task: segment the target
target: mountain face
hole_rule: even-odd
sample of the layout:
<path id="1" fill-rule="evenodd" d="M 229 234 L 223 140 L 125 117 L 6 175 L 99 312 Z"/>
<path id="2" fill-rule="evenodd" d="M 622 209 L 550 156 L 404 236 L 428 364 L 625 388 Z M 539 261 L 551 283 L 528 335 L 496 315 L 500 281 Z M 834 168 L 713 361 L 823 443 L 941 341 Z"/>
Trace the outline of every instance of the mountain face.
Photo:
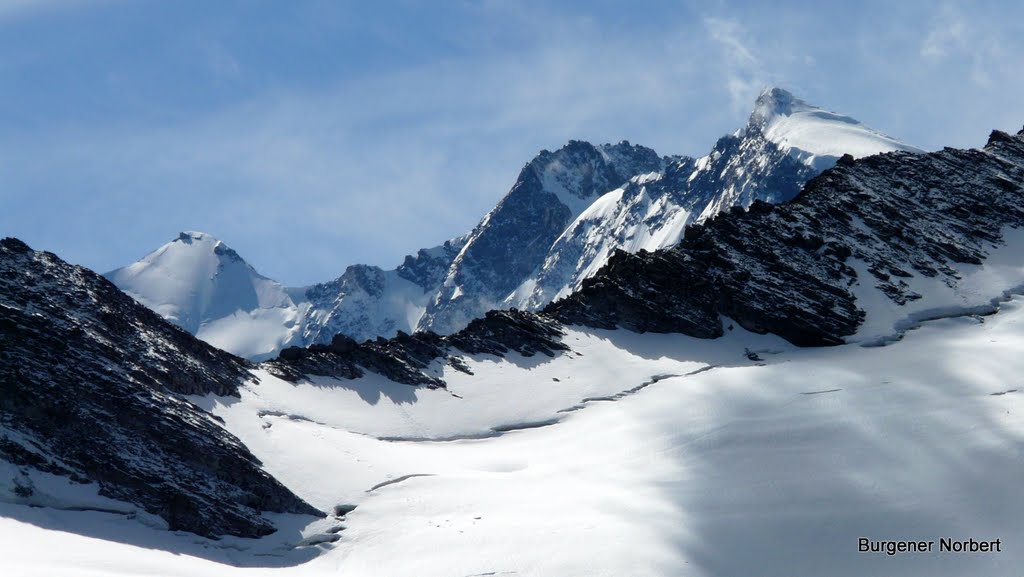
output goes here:
<path id="1" fill-rule="evenodd" d="M 171 530 L 187 530 L 204 536 L 233 535 L 256 537 L 275 531 L 262 512 L 320 514 L 263 471 L 258 460 L 211 415 L 188 400 L 185 395 L 237 395 L 239 383 L 252 378 L 245 361 L 210 346 L 169 323 L 122 292 L 104 278 L 84 268 L 69 265 L 52 254 L 34 251 L 17 239 L 0 240 L 0 459 L 21 470 L 12 492 L 16 503 L 52 505 L 62 498 L 34 485 L 33 478 L 56 474 L 70 490 L 85 490 L 93 483 L 102 497 L 128 502 L 147 513 L 160 516 Z"/>
<path id="2" fill-rule="evenodd" d="M 188 233 L 135 264 L 108 274 L 115 284 L 151 308 L 210 343 L 250 359 L 262 360 L 291 345 L 327 344 L 339 333 L 360 341 L 423 330 L 450 335 L 493 308 L 536 310 L 579 289 L 584 281 L 603 267 L 615 251 L 652 251 L 677 245 L 687 225 L 704 222 L 732 206 L 747 208 L 756 201 L 779 203 L 791 200 L 808 180 L 834 164 L 843 153 L 858 157 L 897 150 L 921 152 L 848 118 L 811 105 L 776 87 L 761 94 L 745 127 L 720 139 L 704 158 L 660 157 L 652 150 L 626 142 L 596 146 L 575 140 L 555 152 L 543 151 L 524 167 L 510 192 L 469 234 L 410 256 L 395 270 L 353 264 L 336 280 L 303 288 L 286 289 L 260 275 L 218 240 L 200 233 Z"/>
<path id="3" fill-rule="evenodd" d="M 621 185 L 633 175 L 661 170 L 665 162 L 653 150 L 624 142 L 614 145 L 595 146 L 582 141 L 573 141 L 556 152 L 544 151 L 524 167 L 511 191 L 470 233 L 465 245 L 452 264 L 440 289 L 417 328 L 450 334 L 496 306 L 542 264 L 549 247 L 569 223 L 602 194 Z"/>
<path id="4" fill-rule="evenodd" d="M 248 358 L 259 359 L 273 355 L 284 346 L 301 341 L 302 322 L 308 305 L 292 297 L 286 289 L 278 283 L 261 275 L 223 242 L 207 234 L 196 232 L 182 232 L 177 238 L 131 265 L 110 272 L 104 275 L 122 290 L 166 319 L 214 346 Z"/>
<path id="5" fill-rule="evenodd" d="M 632 254 L 620 251 L 576 293 L 544 309 L 562 322 L 599 327 L 622 327 L 640 331 L 677 332 L 710 339 L 723 335 L 723 317 L 755 333 L 774 333 L 798 345 L 831 345 L 853 340 L 870 343 L 883 340 L 920 319 L 957 311 L 991 311 L 993 301 L 1024 282 L 1018 256 L 1003 264 L 989 258 L 999 250 L 1020 251 L 1019 245 L 1006 248 L 1008 239 L 1019 239 L 1024 220 L 1024 131 L 1014 136 L 996 131 L 982 150 L 944 150 L 929 154 L 891 153 L 856 160 L 844 156 L 836 167 L 810 181 L 795 201 L 778 206 L 756 201 L 747 212 L 735 208 L 702 225 L 688 228 L 682 243 L 670 249 Z"/>
<path id="6" fill-rule="evenodd" d="M 168 320 L 218 348 L 257 361 L 274 356 L 285 346 L 329 343 L 333 335 L 341 333 L 361 340 L 394 335 L 399 331 L 412 332 L 464 242 L 461 237 L 430 249 L 421 249 L 416 256 L 408 256 L 398 269 L 387 270 L 365 265 L 352 265 L 336 280 L 300 288 L 288 288 L 262 275 L 223 242 L 208 234 L 199 232 L 181 232 L 177 238 L 133 264 L 110 272 L 105 275 L 122 290 Z"/>
<path id="7" fill-rule="evenodd" d="M 1024 285 L 1024 270 L 1019 257 L 1024 244 L 1024 130 L 1014 136 L 994 131 L 984 149 L 914 153 L 899 151 L 859 159 L 843 156 L 836 166 L 810 181 L 793 201 L 779 206 L 757 200 L 745 211 L 737 206 L 702 224 L 689 226 L 680 245 L 659 251 L 617 252 L 578 291 L 535 314 L 522 311 L 493 311 L 447 338 L 425 333 L 357 345 L 340 337 L 333 345 L 289 350 L 264 367 L 290 380 L 308 374 L 355 378 L 362 374 L 358 367 L 369 368 L 398 382 L 444 386 L 440 366 L 464 370 L 460 355 L 484 352 L 501 355 L 508 352 L 556 354 L 568 348 L 559 339 L 565 325 L 644 332 L 679 333 L 705 339 L 719 338 L 736 325 L 756 334 L 775 334 L 799 346 L 825 346 L 853 342 L 876 344 L 893 339 L 922 319 L 992 312 L 1000 298 Z M 489 349 L 471 344 L 492 342 L 499 334 L 498 344 Z"/>
<path id="8" fill-rule="evenodd" d="M 301 344 L 327 344 L 337 333 L 359 340 L 373 339 L 379 336 L 392 337 L 400 331 L 413 332 L 418 328 L 420 320 L 452 263 L 465 243 L 465 237 L 460 237 L 433 248 L 419 250 L 416 256 L 407 256 L 402 265 L 391 271 L 367 265 L 355 265 L 348 267 L 343 275 L 332 281 L 315 285 L 301 291 L 303 297 L 309 304 L 303 327 Z"/>
<path id="9" fill-rule="evenodd" d="M 845 153 L 857 158 L 893 150 L 921 151 L 883 135 L 851 119 L 810 105 L 783 90 L 773 87 L 760 95 L 746 127 L 719 140 L 709 154 L 699 159 L 680 158 L 659 174 L 635 176 L 624 186 L 601 197 L 568 226 L 551 247 L 540 269 L 505 300 L 505 305 L 533 311 L 580 288 L 582 281 L 600 269 L 615 250 L 630 252 L 658 250 L 678 244 L 687 225 L 704 221 L 733 206 L 747 208 L 756 200 L 779 204 L 791 200 L 808 180 L 833 164 Z"/>

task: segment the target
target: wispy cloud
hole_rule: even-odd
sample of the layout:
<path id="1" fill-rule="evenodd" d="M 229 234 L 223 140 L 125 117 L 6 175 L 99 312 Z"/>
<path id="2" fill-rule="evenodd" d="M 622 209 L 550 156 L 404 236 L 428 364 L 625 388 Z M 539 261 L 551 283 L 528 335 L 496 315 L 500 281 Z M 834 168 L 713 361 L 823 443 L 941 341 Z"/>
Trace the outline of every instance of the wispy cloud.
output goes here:
<path id="1" fill-rule="evenodd" d="M 222 44 L 218 42 L 208 43 L 205 50 L 207 60 L 207 64 L 211 72 L 218 77 L 228 79 L 237 78 L 241 73 L 241 67 L 236 57 Z"/>
<path id="2" fill-rule="evenodd" d="M 403 255 L 468 230 L 512 186 L 519 168 L 542 148 L 557 148 L 573 137 L 598 141 L 637 140 L 638 126 L 663 153 L 702 152 L 709 139 L 694 134 L 692 150 L 685 150 L 686 134 L 666 119 L 683 118 L 691 95 L 683 89 L 698 83 L 692 45 L 627 45 L 630 39 L 612 40 L 589 36 L 585 30 L 573 36 L 576 42 L 547 44 L 524 51 L 388 71 L 308 89 L 272 89 L 245 102 L 168 125 L 116 125 L 0 144 L 0 157 L 20 165 L 15 174 L 0 178 L 0 188 L 28 191 L 45 180 L 51 189 L 64 189 L 67 202 L 93 194 L 98 200 L 77 209 L 87 223 L 114 217 L 137 236 L 158 234 L 149 243 L 162 242 L 179 227 L 205 229 L 222 237 L 260 266 L 261 258 L 273 263 L 265 272 L 289 282 L 302 283 L 339 274 L 348 263 L 361 262 L 394 266 Z M 237 62 L 227 51 L 210 50 L 210 65 L 226 76 L 240 73 Z M 298 256 L 291 241 L 309 239 Z M 60 174 L 69 175 L 63 184 L 55 184 Z M 254 225 L 265 232 L 254 236 Z"/>
<path id="3" fill-rule="evenodd" d="M 986 25 L 969 16 L 955 4 L 947 3 L 942 5 L 931 19 L 926 33 L 920 45 L 920 53 L 923 58 L 934 63 L 941 63 L 963 58 L 969 68 L 971 80 L 978 86 L 987 87 L 992 85 L 993 68 L 999 67 L 1003 61 L 1003 41 L 998 27 Z"/>
<path id="4" fill-rule="evenodd" d="M 703 21 L 707 33 L 720 50 L 725 84 L 733 110 L 737 112 L 749 108 L 750 104 L 767 82 L 767 76 L 760 60 L 755 54 L 750 36 L 738 20 L 715 17 L 706 17 Z"/>

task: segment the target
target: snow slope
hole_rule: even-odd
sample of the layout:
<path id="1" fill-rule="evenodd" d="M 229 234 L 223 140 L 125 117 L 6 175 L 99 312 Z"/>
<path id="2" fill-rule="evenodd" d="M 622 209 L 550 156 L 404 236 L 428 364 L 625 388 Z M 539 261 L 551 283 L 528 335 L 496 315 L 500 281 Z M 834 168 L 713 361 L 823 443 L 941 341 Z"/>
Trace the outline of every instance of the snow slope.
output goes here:
<path id="1" fill-rule="evenodd" d="M 301 335 L 302 322 L 307 306 L 293 299 L 285 288 L 278 283 L 261 275 L 223 242 L 207 234 L 199 232 L 182 232 L 177 238 L 137 262 L 104 275 L 123 291 L 170 321 L 212 345 L 244 357 L 259 359 L 274 355 L 281 348 L 297 341 Z"/>
<path id="2" fill-rule="evenodd" d="M 1024 305 L 1016 298 L 985 319 L 962 317 L 930 322 L 890 346 L 796 349 L 769 338 L 737 333 L 718 342 L 620 331 L 568 334 L 583 356 L 501 363 L 482 358 L 470 361 L 480 380 L 453 381 L 452 392 L 406 388 L 404 394 L 374 381 L 305 384 L 292 393 L 270 377 L 245 391 L 239 402 L 206 401 L 283 482 L 319 507 L 344 502 L 356 504 L 337 543 L 296 550 L 257 551 L 260 544 L 239 540 L 217 543 L 161 532 L 109 514 L 64 512 L 0 506 L 0 563 L 10 575 L 528 575 L 646 575 L 1015 576 L 1024 562 L 1024 505 L 1017 497 L 1024 464 L 1018 457 L 1024 446 L 1024 394 L 1011 376 L 1024 371 Z M 1001 539 L 1001 553 L 868 554 L 856 550 L 859 539 Z M 554 414 L 558 424 L 496 434 L 487 423 L 528 421 Z M 633 388 L 661 371 L 675 373 L 631 394 L 581 403 L 580 396 Z M 441 442 L 382 440 L 376 437 L 452 436 L 482 437 Z M 112 541 L 81 536 L 83 514 Z M 526 410 L 517 405 L 546 387 L 556 391 Z M 276 538 L 302 539 L 302 531 L 290 528 Z M 755 348 L 763 361 L 749 361 L 743 348 Z M 228 560 L 257 567 L 237 568 L 221 564 Z M 445 410 L 465 401 L 467 411 Z"/>
<path id="3" fill-rule="evenodd" d="M 767 139 L 803 162 L 819 171 L 831 167 L 839 157 L 847 153 L 857 158 L 884 152 L 900 150 L 922 153 L 921 149 L 908 145 L 869 127 L 852 118 L 811 105 L 780 88 L 769 88 L 762 92 L 751 116 L 749 125 L 761 131 Z"/>

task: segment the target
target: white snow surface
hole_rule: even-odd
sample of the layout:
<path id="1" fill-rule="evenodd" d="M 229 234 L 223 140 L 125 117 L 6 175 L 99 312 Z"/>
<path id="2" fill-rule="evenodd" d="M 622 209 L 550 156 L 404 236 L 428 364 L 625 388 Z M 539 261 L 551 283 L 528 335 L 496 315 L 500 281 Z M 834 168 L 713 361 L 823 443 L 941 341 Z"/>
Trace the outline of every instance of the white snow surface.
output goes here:
<path id="1" fill-rule="evenodd" d="M 680 336 L 570 329 L 564 340 L 577 352 L 557 357 L 470 358 L 473 377 L 439 366 L 451 383 L 447 392 L 394 384 L 372 375 L 353 382 L 324 379 L 293 386 L 264 373 L 236 399 L 209 397 L 195 399 L 220 416 L 279 480 L 320 509 L 352 503 L 338 541 L 291 549 L 288 544 L 318 542 L 337 521 L 281 516 L 282 531 L 262 540 L 225 539 L 218 542 L 162 531 L 121 514 L 30 508 L 12 501 L 0 504 L 0 567 L 5 575 L 215 576 L 250 575 L 560 575 L 645 575 L 1016 576 L 1024 563 L 1024 502 L 1017 498 L 1024 469 L 1024 388 L 1014 376 L 1024 372 L 1024 302 L 1017 297 L 988 317 L 959 316 L 926 322 L 889 346 L 798 349 L 776 339 L 733 330 L 715 342 Z M 1001 553 L 870 554 L 857 551 L 858 538 L 922 540 L 1001 539 Z"/>
<path id="2" fill-rule="evenodd" d="M 923 152 L 918 148 L 908 145 L 875 130 L 852 118 L 811 105 L 780 88 L 767 88 L 760 96 L 751 117 L 750 124 L 758 126 L 767 139 L 775 143 L 806 164 L 820 170 L 830 167 L 842 154 L 849 154 L 856 158 L 899 150 L 914 152 Z"/>
<path id="3" fill-rule="evenodd" d="M 952 264 L 957 274 L 956 278 L 944 276 L 930 277 L 916 274 L 901 280 L 909 285 L 910 290 L 922 296 L 900 306 L 876 288 L 876 280 L 866 263 L 857 259 L 851 259 L 850 264 L 857 272 L 858 282 L 851 288 L 857 299 L 857 306 L 866 312 L 867 316 L 855 335 L 847 338 L 847 342 L 856 342 L 868 345 L 883 344 L 923 321 L 958 314 L 988 314 L 998 309 L 998 303 L 1008 295 L 1024 292 L 1024 261 L 1020 258 L 1024 251 L 1024 230 L 1005 227 L 1002 231 L 1002 244 L 991 247 L 983 265 Z"/>
<path id="4" fill-rule="evenodd" d="M 188 231 L 131 265 L 110 272 L 105 275 L 120 289 L 165 318 L 214 346 L 247 358 L 260 359 L 268 357 L 299 338 L 306 305 L 293 299 L 285 288 L 275 281 L 261 275 L 223 242 L 206 233 Z"/>

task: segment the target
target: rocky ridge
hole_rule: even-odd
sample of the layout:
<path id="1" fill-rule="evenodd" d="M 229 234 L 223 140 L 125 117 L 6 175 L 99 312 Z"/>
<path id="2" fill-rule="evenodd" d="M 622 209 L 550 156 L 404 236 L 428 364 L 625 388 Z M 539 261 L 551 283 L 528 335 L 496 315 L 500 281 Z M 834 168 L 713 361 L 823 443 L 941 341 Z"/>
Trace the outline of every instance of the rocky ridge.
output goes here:
<path id="1" fill-rule="evenodd" d="M 623 186 L 604 195 L 574 221 L 552 245 L 539 269 L 505 299 L 505 305 L 534 311 L 579 289 L 583 280 L 597 272 L 616 249 L 632 253 L 642 250 L 653 251 L 678 244 L 687 225 L 704 222 L 732 206 L 747 208 L 757 200 L 777 204 L 793 199 L 808 180 L 834 164 L 845 150 L 859 157 L 894 150 L 921 152 L 848 118 L 810 105 L 782 89 L 772 87 L 760 95 L 746 125 L 737 132 L 720 138 L 708 154 L 696 160 L 683 157 L 671 162 L 661 173 L 636 175 Z"/>
<path id="2" fill-rule="evenodd" d="M 162 518 L 172 530 L 187 530 L 204 536 L 235 535 L 255 538 L 275 531 L 263 511 L 320 515 L 263 470 L 258 460 L 208 413 L 188 400 L 187 395 L 237 395 L 239 383 L 252 378 L 247 362 L 204 343 L 139 304 L 93 271 L 67 264 L 51 253 L 34 251 L 20 241 L 10 238 L 0 241 L 0 458 L 22 468 L 63 476 L 78 484 L 97 483 L 100 496 L 125 501 Z M 32 487 L 16 486 L 16 498 L 32 504 Z"/>
<path id="3" fill-rule="evenodd" d="M 811 180 L 793 201 L 779 206 L 755 200 L 748 211 L 736 206 L 703 224 L 687 227 L 683 241 L 674 248 L 633 254 L 618 250 L 598 273 L 584 282 L 581 290 L 535 314 L 516 310 L 489 312 L 484 323 L 476 322 L 448 337 L 422 333 L 374 343 L 371 348 L 399 365 L 401 371 L 377 371 L 398 382 L 443 386 L 438 358 L 458 368 L 459 354 L 481 350 L 463 345 L 467 341 L 486 343 L 495 335 L 504 335 L 490 351 L 500 355 L 502 349 L 553 354 L 568 348 L 559 341 L 562 324 L 650 332 L 676 332 L 700 338 L 718 338 L 735 323 L 755 333 L 775 333 L 799 346 L 840 345 L 857 332 L 866 314 L 853 289 L 859 283 L 878 291 L 898 307 L 925 297 L 911 289 L 914 278 L 940 279 L 953 290 L 958 285 L 958 265 L 983 264 L 991 251 L 1000 245 L 1005 227 L 1024 227 L 1024 130 L 1014 136 L 996 130 L 982 150 L 945 149 L 934 153 L 895 152 L 858 159 L 843 157 L 834 168 Z M 376 368 L 359 360 L 368 346 L 350 343 L 341 349 L 293 350 L 271 363 L 272 370 L 293 380 L 305 373 L 353 378 L 352 367 Z M 862 262 L 871 278 L 861 278 L 855 265 Z M 334 370 L 332 366 L 347 366 L 346 372 Z M 541 348 L 529 344 L 540 338 Z"/>
<path id="4" fill-rule="evenodd" d="M 688 227 L 683 242 L 671 249 L 633 254 L 618 251 L 598 274 L 584 282 L 581 291 L 547 307 L 544 312 L 565 323 L 601 327 L 621 327 L 639 331 L 676 332 L 707 338 L 721 336 L 723 316 L 756 333 L 774 333 L 796 344 L 806 346 L 839 344 L 856 332 L 866 313 L 852 290 L 859 277 L 854 264 L 865 263 L 874 287 L 899 306 L 923 297 L 912 289 L 913 278 L 938 278 L 954 290 L 960 277 L 956 266 L 984 264 L 989 252 L 1001 242 L 1003 228 L 1024 226 L 1024 131 L 1014 136 L 996 131 L 981 150 L 948 149 L 926 154 L 895 152 L 855 160 L 845 156 L 835 167 L 810 181 L 794 201 L 778 206 L 756 201 L 748 211 L 734 208 L 701 226 Z"/>

